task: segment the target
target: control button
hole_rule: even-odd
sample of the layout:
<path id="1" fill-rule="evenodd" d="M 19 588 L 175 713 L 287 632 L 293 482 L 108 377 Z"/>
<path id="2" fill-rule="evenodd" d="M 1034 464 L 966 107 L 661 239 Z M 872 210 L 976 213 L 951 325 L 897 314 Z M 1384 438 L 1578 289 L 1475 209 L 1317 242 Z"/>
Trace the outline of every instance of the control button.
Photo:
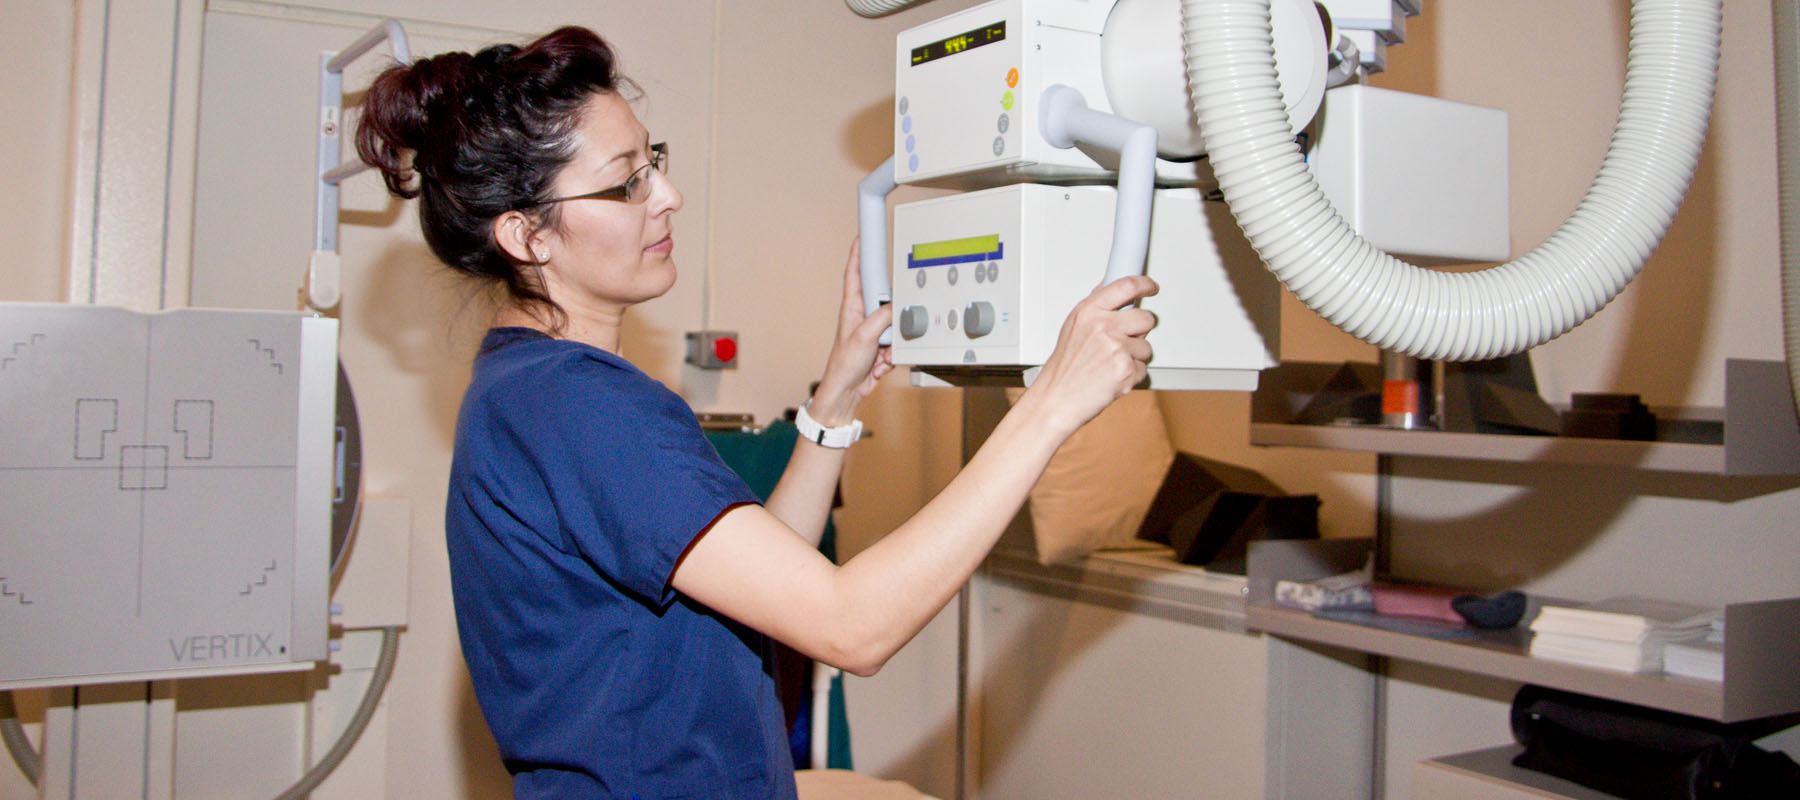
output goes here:
<path id="1" fill-rule="evenodd" d="M 999 156 L 1003 154 L 1005 149 L 1005 138 L 1002 136 L 998 136 L 994 139 L 993 146 L 993 152 L 995 156 Z"/>
<path id="2" fill-rule="evenodd" d="M 910 116 L 903 116 L 901 122 L 901 129 L 903 133 L 911 133 L 912 127 L 912 122 Z"/>
<path id="3" fill-rule="evenodd" d="M 947 269 L 946 278 L 949 285 L 953 286 L 957 284 L 959 276 L 959 272 L 957 267 L 952 265 Z"/>
<path id="4" fill-rule="evenodd" d="M 1003 113 L 998 117 L 997 124 L 997 130 L 1003 134 L 1007 132 L 1010 126 L 1010 119 L 1009 114 Z"/>
<path id="5" fill-rule="evenodd" d="M 1008 70 L 1006 77 L 1006 85 L 1010 88 L 1016 88 L 1019 80 L 1019 72 L 1017 68 L 1012 68 Z"/>
<path id="6" fill-rule="evenodd" d="M 899 317 L 899 327 L 902 337 L 909 340 L 921 337 L 929 330 L 930 316 L 925 306 L 911 305 L 902 310 Z"/>
<path id="7" fill-rule="evenodd" d="M 974 271 L 974 276 L 977 283 L 983 283 L 986 279 L 986 270 L 981 265 L 977 265 Z"/>
<path id="8" fill-rule="evenodd" d="M 952 330 L 956 330 L 958 323 L 958 315 L 956 309 L 951 309 L 946 312 L 945 322 L 947 327 Z"/>
<path id="9" fill-rule="evenodd" d="M 909 99 L 906 97 L 901 97 L 898 101 L 897 111 L 902 115 L 908 114 L 909 110 Z"/>
<path id="10" fill-rule="evenodd" d="M 991 333 L 994 327 L 996 315 L 992 304 L 984 301 L 976 301 L 968 304 L 963 312 L 964 332 L 970 338 L 978 338 Z"/>
<path id="11" fill-rule="evenodd" d="M 913 171 L 917 171 L 919 166 L 919 156 L 915 153 L 909 155 L 908 164 L 909 170 Z"/>
<path id="12" fill-rule="evenodd" d="M 1001 103 L 1003 110 L 1010 111 L 1013 107 L 1016 99 L 1012 91 L 1008 91 L 1003 94 Z"/>
<path id="13" fill-rule="evenodd" d="M 915 281 L 916 285 L 920 288 L 925 288 L 927 281 L 927 274 L 926 270 L 920 269 L 915 271 L 916 278 Z"/>
<path id="14" fill-rule="evenodd" d="M 914 152 L 916 143 L 914 136 L 909 134 L 906 137 L 904 145 L 907 152 L 910 153 Z"/>
<path id="15" fill-rule="evenodd" d="M 714 355 L 717 361 L 728 364 L 734 361 L 738 351 L 738 347 L 735 339 L 729 336 L 721 336 L 713 341 L 712 347 Z"/>
<path id="16" fill-rule="evenodd" d="M 997 261 L 990 261 L 985 268 L 987 282 L 997 282 L 999 275 L 999 267 Z"/>

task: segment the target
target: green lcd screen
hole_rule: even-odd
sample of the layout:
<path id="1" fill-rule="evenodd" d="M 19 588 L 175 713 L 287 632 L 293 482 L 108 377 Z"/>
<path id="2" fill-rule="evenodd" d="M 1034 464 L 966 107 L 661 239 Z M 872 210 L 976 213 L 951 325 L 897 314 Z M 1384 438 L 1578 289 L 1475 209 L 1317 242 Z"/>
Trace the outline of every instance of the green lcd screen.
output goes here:
<path id="1" fill-rule="evenodd" d="M 1004 20 L 911 49 L 911 66 L 917 66 L 928 62 L 971 49 L 1004 40 L 1006 35 L 1006 26 Z"/>
<path id="2" fill-rule="evenodd" d="M 912 268 L 990 260 L 999 258 L 1004 254 L 999 235 L 985 235 L 917 244 L 912 247 L 908 259 L 908 267 Z"/>

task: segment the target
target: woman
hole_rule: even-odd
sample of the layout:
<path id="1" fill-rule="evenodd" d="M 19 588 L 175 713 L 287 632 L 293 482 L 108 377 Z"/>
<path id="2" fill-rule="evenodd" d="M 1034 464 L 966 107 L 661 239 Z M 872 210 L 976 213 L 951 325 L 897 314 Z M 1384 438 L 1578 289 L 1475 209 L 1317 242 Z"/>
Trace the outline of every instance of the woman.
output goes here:
<path id="1" fill-rule="evenodd" d="M 434 253 L 452 267 L 501 284 L 504 295 L 479 353 L 457 426 L 447 514 L 447 534 L 459 633 L 475 692 L 521 797 L 792 797 L 795 792 L 767 636 L 856 674 L 871 675 L 934 616 L 979 564 L 1063 439 L 1144 377 L 1152 315 L 1127 306 L 1156 289 L 1143 277 L 1097 289 L 1072 315 L 1048 364 L 960 475 L 902 527 L 840 567 L 817 553 L 857 408 L 892 364 L 877 337 L 891 323 L 890 309 L 863 316 L 853 247 L 836 337 L 821 380 L 802 414 L 825 433 L 798 442 L 787 470 L 765 506 L 718 460 L 684 401 L 619 356 L 621 318 L 631 306 L 667 293 L 676 277 L 671 218 L 683 199 L 661 170 L 666 158 L 631 111 L 609 47 L 590 31 L 566 27 L 527 45 L 448 54 L 384 72 L 370 89 L 356 144 L 397 195 L 420 198 L 421 226 Z"/>

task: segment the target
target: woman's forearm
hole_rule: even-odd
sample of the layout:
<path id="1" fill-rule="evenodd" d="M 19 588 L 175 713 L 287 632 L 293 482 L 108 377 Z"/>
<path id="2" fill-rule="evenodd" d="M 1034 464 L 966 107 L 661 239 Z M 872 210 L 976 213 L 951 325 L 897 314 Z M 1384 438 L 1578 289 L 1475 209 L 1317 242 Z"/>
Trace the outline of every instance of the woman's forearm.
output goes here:
<path id="1" fill-rule="evenodd" d="M 820 541 L 834 502 L 847 450 L 827 448 L 801 438 L 796 443 L 788 464 L 765 506 L 775 516 L 816 547 Z"/>

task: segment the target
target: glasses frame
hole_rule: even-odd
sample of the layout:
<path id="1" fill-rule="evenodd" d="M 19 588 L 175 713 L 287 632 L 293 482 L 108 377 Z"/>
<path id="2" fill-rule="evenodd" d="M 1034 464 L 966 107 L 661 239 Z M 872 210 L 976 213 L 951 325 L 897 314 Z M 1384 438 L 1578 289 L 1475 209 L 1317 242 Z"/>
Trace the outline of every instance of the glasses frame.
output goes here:
<path id="1" fill-rule="evenodd" d="M 642 196 L 634 199 L 629 195 L 629 188 L 635 183 L 647 186 L 650 177 L 647 171 L 653 169 L 657 172 L 666 175 L 669 158 L 668 146 L 666 142 L 658 142 L 650 145 L 651 155 L 649 161 L 632 172 L 623 183 L 593 192 L 554 198 L 541 201 L 535 204 L 540 207 L 574 200 L 591 199 L 603 199 L 634 204 L 643 202 L 649 195 L 648 189 L 644 190 Z"/>

